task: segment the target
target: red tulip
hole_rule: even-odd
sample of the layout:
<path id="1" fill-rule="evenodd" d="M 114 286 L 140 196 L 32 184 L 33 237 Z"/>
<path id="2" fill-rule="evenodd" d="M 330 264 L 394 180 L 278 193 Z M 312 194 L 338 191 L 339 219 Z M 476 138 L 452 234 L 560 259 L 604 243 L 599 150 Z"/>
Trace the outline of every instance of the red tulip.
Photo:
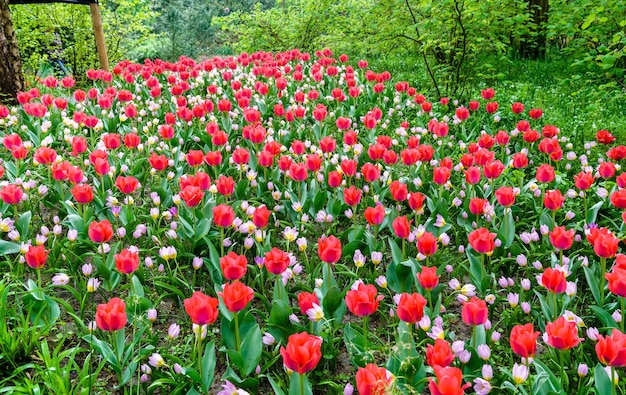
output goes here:
<path id="1" fill-rule="evenodd" d="M 537 344 L 536 339 L 542 334 L 538 331 L 534 331 L 533 323 L 529 323 L 525 325 L 517 325 L 513 327 L 510 336 L 510 344 L 512 351 L 523 358 L 533 357 L 536 351 Z"/>
<path id="2" fill-rule="evenodd" d="M 426 196 L 419 192 L 412 192 L 411 194 L 410 192 L 408 199 L 409 207 L 413 210 L 417 212 L 418 214 L 423 213 L 423 206 L 425 199 L 426 201 Z"/>
<path id="3" fill-rule="evenodd" d="M 484 214 L 486 208 L 489 202 L 485 199 L 477 198 L 472 198 L 471 200 L 470 198 L 469 208 L 470 212 L 475 215 L 480 215 Z"/>
<path id="4" fill-rule="evenodd" d="M 380 169 L 376 166 L 370 163 L 365 163 L 361 168 L 361 174 L 362 174 L 365 181 L 370 183 L 376 180 L 380 177 Z"/>
<path id="5" fill-rule="evenodd" d="M 153 152 L 149 158 L 148 160 L 150 164 L 154 169 L 158 171 L 162 171 L 166 169 L 167 168 L 169 164 L 169 160 L 168 159 L 165 155 L 157 155 L 157 154 Z"/>
<path id="6" fill-rule="evenodd" d="M 473 231 L 468 235 L 468 239 L 470 244 L 474 250 L 480 253 L 484 253 L 488 254 L 492 253 L 495 248 L 495 239 L 497 235 L 494 233 L 489 232 L 489 230 L 485 228 L 480 228 Z"/>
<path id="7" fill-rule="evenodd" d="M 252 220 L 255 226 L 259 228 L 264 228 L 268 225 L 269 219 L 270 216 L 272 212 L 264 205 L 261 206 L 255 209 L 254 214 L 253 212 Z"/>
<path id="8" fill-rule="evenodd" d="M 410 227 L 410 223 L 413 221 L 409 221 L 406 216 L 400 216 L 396 218 L 392 223 L 392 227 L 397 237 L 404 239 L 408 238 L 411 230 Z"/>
<path id="9" fill-rule="evenodd" d="M 449 168 L 441 166 L 433 168 L 433 182 L 438 185 L 444 185 L 449 180 L 450 176 L 451 173 Z"/>
<path id="10" fill-rule="evenodd" d="M 391 193 L 392 198 L 396 201 L 401 202 L 405 200 L 406 200 L 408 193 L 407 185 L 400 182 L 401 181 L 395 180 L 390 184 L 389 189 Z"/>
<path id="11" fill-rule="evenodd" d="M 234 192 L 234 182 L 232 177 L 226 177 L 222 175 L 221 175 L 216 182 L 216 187 L 218 191 L 219 194 L 227 197 L 233 194 Z"/>
<path id="12" fill-rule="evenodd" d="M 501 161 L 497 160 L 493 160 L 483 166 L 483 171 L 486 178 L 490 180 L 493 180 L 499 177 L 504 169 L 504 166 Z"/>
<path id="13" fill-rule="evenodd" d="M 244 309 L 254 297 L 254 290 L 251 288 L 238 281 L 224 284 L 222 292 L 218 292 L 218 294 L 222 299 L 227 309 L 231 312 L 235 313 Z"/>
<path id="14" fill-rule="evenodd" d="M 422 319 L 424 314 L 424 308 L 427 302 L 423 296 L 417 293 L 410 294 L 406 293 L 402 293 L 397 306 L 396 312 L 399 319 L 407 323 L 414 324 Z"/>
<path id="15" fill-rule="evenodd" d="M 321 337 L 311 335 L 305 332 L 289 335 L 287 346 L 280 348 L 280 352 L 283 359 L 283 363 L 287 368 L 300 374 L 304 374 L 314 369 L 322 358 L 321 347 L 323 341 Z"/>
<path id="16" fill-rule="evenodd" d="M 192 185 L 188 185 L 179 194 L 180 198 L 184 200 L 186 205 L 189 207 L 194 207 L 198 205 L 202 200 L 204 196 L 204 193 L 200 187 Z"/>
<path id="17" fill-rule="evenodd" d="M 610 196 L 610 200 L 613 205 L 614 206 L 619 209 L 626 209 L 626 189 L 620 189 L 613 192 Z"/>
<path id="18" fill-rule="evenodd" d="M 83 204 L 87 204 L 93 201 L 94 196 L 93 193 L 93 189 L 90 185 L 82 184 L 75 184 L 71 191 L 72 194 L 77 203 Z"/>
<path id="19" fill-rule="evenodd" d="M 538 182 L 543 183 L 547 183 L 551 182 L 555 179 L 555 175 L 554 168 L 548 164 L 543 164 L 537 168 L 536 173 L 536 178 Z"/>
<path id="20" fill-rule="evenodd" d="M 220 265 L 222 272 L 224 276 L 227 280 L 239 280 L 246 274 L 247 270 L 247 258 L 243 255 L 239 255 L 231 251 L 225 256 L 220 258 Z"/>
<path id="21" fill-rule="evenodd" d="M 360 283 L 357 289 L 348 291 L 345 298 L 346 304 L 349 310 L 354 314 L 361 317 L 368 316 L 374 313 L 378 309 L 379 303 L 385 296 L 377 295 L 377 291 L 375 286 L 371 284 L 367 285 Z"/>
<path id="22" fill-rule="evenodd" d="M 601 335 L 598 335 L 598 341 L 595 348 L 598 359 L 604 364 L 613 367 L 622 367 L 626 366 L 626 335 L 617 329 L 613 329 L 611 335 L 605 337 Z"/>
<path id="23" fill-rule="evenodd" d="M 207 296 L 199 291 L 193 293 L 192 297 L 184 300 L 184 305 L 186 313 L 190 316 L 192 323 L 199 325 L 211 324 L 216 321 L 219 312 L 218 307 L 219 302 L 217 298 Z"/>
<path id="24" fill-rule="evenodd" d="M 3 202 L 10 205 L 14 205 L 18 204 L 21 200 L 23 196 L 23 191 L 21 187 L 13 184 L 8 184 L 3 187 L 0 191 L 0 196 Z"/>
<path id="25" fill-rule="evenodd" d="M 495 193 L 497 201 L 504 207 L 508 207 L 512 206 L 515 202 L 515 194 L 513 188 L 504 186 L 497 189 Z"/>
<path id="26" fill-rule="evenodd" d="M 118 271 L 123 274 L 130 274 L 137 270 L 139 266 L 139 258 L 138 253 L 130 251 L 129 249 L 123 249 L 120 253 L 115 255 L 115 264 Z"/>
<path id="27" fill-rule="evenodd" d="M 342 253 L 342 248 L 340 240 L 332 235 L 328 237 L 324 236 L 318 239 L 318 254 L 320 258 L 323 262 L 334 264 L 334 263 L 338 262 L 341 257 Z"/>
<path id="28" fill-rule="evenodd" d="M 604 274 L 606 279 L 607 278 L 609 291 L 615 295 L 620 296 L 626 298 L 626 269 L 613 267 L 612 272 Z"/>
<path id="29" fill-rule="evenodd" d="M 127 322 L 127 317 L 125 309 L 126 307 L 124 302 L 118 298 L 111 298 L 107 304 L 99 304 L 96 309 L 96 324 L 101 330 L 108 331 L 116 331 L 123 328 Z"/>
<path id="30" fill-rule="evenodd" d="M 354 186 L 355 185 L 353 185 L 348 188 L 344 189 L 343 193 L 344 197 L 344 202 L 348 205 L 353 207 L 358 205 L 360 203 L 362 191 Z"/>
<path id="31" fill-rule="evenodd" d="M 607 130 L 599 130 L 596 134 L 596 139 L 599 143 L 603 144 L 608 145 L 614 142 L 616 138 Z"/>
<path id="32" fill-rule="evenodd" d="M 417 246 L 419 253 L 427 257 L 433 255 L 437 250 L 437 239 L 432 233 L 428 232 L 424 232 L 417 240 Z"/>
<path id="33" fill-rule="evenodd" d="M 454 355 L 450 345 L 447 341 L 437 338 L 434 345 L 428 344 L 426 350 L 426 356 L 427 364 L 432 367 L 438 366 L 443 367 L 449 366 L 454 359 Z"/>
<path id="34" fill-rule="evenodd" d="M 265 253 L 265 257 L 264 264 L 267 270 L 271 273 L 278 275 L 283 273 L 288 267 L 291 261 L 289 255 L 285 252 L 279 249 L 274 247 L 269 251 Z"/>
<path id="35" fill-rule="evenodd" d="M 609 179 L 613 177 L 615 175 L 616 169 L 615 164 L 611 162 L 607 161 L 602 163 L 598 166 L 598 172 L 600 176 L 601 177 L 605 179 Z"/>
<path id="36" fill-rule="evenodd" d="M 524 112 L 524 104 L 519 102 L 516 102 L 512 104 L 512 112 L 516 114 L 520 114 L 520 113 Z"/>
<path id="37" fill-rule="evenodd" d="M 553 228 L 549 235 L 550 241 L 554 248 L 558 250 L 568 250 L 572 246 L 574 239 L 575 234 L 575 230 L 573 229 L 566 230 L 565 226 L 559 226 Z"/>
<path id="38" fill-rule="evenodd" d="M 437 384 L 432 378 L 429 378 L 429 390 L 432 395 L 463 395 L 466 388 L 470 387 L 470 383 L 463 384 L 463 374 L 460 368 L 435 366 L 434 369 L 437 380 Z"/>
<path id="39" fill-rule="evenodd" d="M 421 287 L 428 291 L 432 290 L 438 285 L 440 276 L 437 276 L 437 269 L 434 265 L 433 267 L 422 266 L 421 273 L 417 273 L 417 278 L 419 282 Z"/>
<path id="40" fill-rule="evenodd" d="M 303 315 L 306 315 L 306 312 L 313 307 L 313 304 L 320 306 L 319 300 L 316 294 L 307 292 L 302 292 L 298 294 L 298 303 L 300 310 Z"/>
<path id="41" fill-rule="evenodd" d="M 538 108 L 532 108 L 528 113 L 529 116 L 533 119 L 538 119 L 542 117 L 542 110 Z"/>
<path id="42" fill-rule="evenodd" d="M 332 171 L 328 173 L 328 185 L 332 188 L 337 188 L 342 182 L 342 178 L 343 178 L 341 173 L 337 171 Z"/>
<path id="43" fill-rule="evenodd" d="M 49 252 L 42 244 L 37 246 L 30 246 L 28 250 L 25 255 L 25 258 L 27 265 L 34 269 L 41 269 L 46 263 Z"/>
<path id="44" fill-rule="evenodd" d="M 462 319 L 466 325 L 482 325 L 487 321 L 488 317 L 488 310 L 485 301 L 480 299 L 474 296 L 468 301 L 463 304 L 462 311 Z"/>
<path id="45" fill-rule="evenodd" d="M 213 220 L 216 225 L 220 227 L 225 228 L 232 226 L 235 216 L 234 210 L 229 205 L 225 204 L 221 204 L 214 207 L 213 210 Z"/>
<path id="46" fill-rule="evenodd" d="M 565 200 L 565 198 L 559 190 L 550 190 L 545 192 L 544 197 L 544 206 L 550 210 L 555 211 L 561 208 Z"/>
<path id="47" fill-rule="evenodd" d="M 561 316 L 556 321 L 548 323 L 545 328 L 547 336 L 547 343 L 551 346 L 560 350 L 566 350 L 577 346 L 583 339 L 578 337 L 578 327 L 576 323 L 572 321 L 568 321 L 565 317 Z"/>
<path id="48" fill-rule="evenodd" d="M 614 236 L 609 230 L 598 232 L 592 244 L 593 244 L 594 251 L 599 257 L 604 258 L 611 258 L 615 256 L 617 252 L 620 239 Z"/>
<path id="49" fill-rule="evenodd" d="M 95 221 L 90 223 L 88 230 L 88 235 L 91 241 L 98 243 L 105 243 L 109 241 L 112 237 L 113 231 L 111 223 L 107 220 L 103 220 L 99 222 Z"/>
<path id="50" fill-rule="evenodd" d="M 293 163 L 290 168 L 289 171 L 289 175 L 292 180 L 297 181 L 304 181 L 307 179 L 308 175 L 307 168 L 305 164 L 301 163 Z"/>
<path id="51" fill-rule="evenodd" d="M 567 284 L 565 274 L 561 271 L 550 268 L 546 268 L 543 273 L 541 281 L 543 286 L 551 292 L 557 294 L 565 292 Z"/>
<path id="52" fill-rule="evenodd" d="M 364 368 L 358 368 L 356 378 L 357 389 L 360 395 L 374 395 L 385 394 L 392 384 L 393 378 L 390 372 L 383 367 L 379 367 L 370 363 Z"/>
<path id="53" fill-rule="evenodd" d="M 378 203 L 373 207 L 369 207 L 365 209 L 364 214 L 366 221 L 372 226 L 379 225 L 383 222 L 385 215 L 385 210 L 383 204 Z"/>
<path id="54" fill-rule="evenodd" d="M 465 179 L 468 184 L 474 185 L 480 182 L 482 175 L 479 167 L 475 166 L 470 166 L 465 172 Z"/>

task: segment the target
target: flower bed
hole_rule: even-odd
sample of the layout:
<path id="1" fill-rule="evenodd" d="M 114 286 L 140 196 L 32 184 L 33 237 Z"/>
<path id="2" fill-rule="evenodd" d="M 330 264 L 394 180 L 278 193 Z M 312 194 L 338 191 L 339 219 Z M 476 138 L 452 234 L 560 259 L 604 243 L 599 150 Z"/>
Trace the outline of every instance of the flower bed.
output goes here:
<path id="1" fill-rule="evenodd" d="M 202 61 L 119 63 L 111 73 L 89 70 L 92 89 L 74 89 L 74 79 L 46 77 L 39 86 L 19 95 L 20 107 L 0 107 L 2 232 L 5 277 L 1 280 L 0 369 L 13 385 L 29 374 L 34 384 L 57 393 L 108 392 L 140 393 L 271 393 L 406 393 L 461 394 L 471 386 L 476 393 L 607 394 L 625 386 L 616 369 L 625 365 L 624 304 L 626 293 L 626 256 L 618 254 L 626 217 L 626 174 L 620 170 L 626 151 L 607 130 L 598 131 L 596 141 L 578 145 L 556 127 L 545 123 L 541 109 L 527 109 L 523 103 L 498 103 L 493 88 L 466 104 L 444 99 L 433 103 L 406 82 L 392 83 L 388 72 L 378 73 L 325 49 L 311 56 L 296 50 L 281 54 L 258 53 Z"/>

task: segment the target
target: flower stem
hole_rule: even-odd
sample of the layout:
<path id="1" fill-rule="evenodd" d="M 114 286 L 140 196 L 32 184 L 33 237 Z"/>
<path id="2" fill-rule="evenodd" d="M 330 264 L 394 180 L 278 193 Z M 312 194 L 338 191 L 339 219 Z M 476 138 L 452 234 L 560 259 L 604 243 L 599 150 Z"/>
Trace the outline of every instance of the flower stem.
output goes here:
<path id="1" fill-rule="evenodd" d="M 235 312 L 234 314 L 235 326 L 235 335 L 236 341 L 235 348 L 236 346 L 236 351 L 239 352 L 240 348 L 240 335 L 238 317 L 238 312 Z"/>
<path id="2" fill-rule="evenodd" d="M 602 307 L 604 303 L 604 293 L 605 283 L 606 263 L 606 258 L 600 258 L 601 267 L 600 288 L 600 303 Z"/>
<path id="3" fill-rule="evenodd" d="M 303 395 L 305 394 L 305 377 L 304 373 L 300 374 L 299 373 L 300 389 L 300 394 Z"/>
<path id="4" fill-rule="evenodd" d="M 363 327 L 364 351 L 366 351 L 368 347 L 368 331 L 367 333 L 368 326 L 369 316 L 364 316 L 363 323 Z"/>
<path id="5" fill-rule="evenodd" d="M 621 330 L 622 328 L 622 333 L 624 333 L 624 320 L 626 320 L 626 298 L 622 297 L 621 296 L 622 312 L 622 322 L 620 322 Z"/>

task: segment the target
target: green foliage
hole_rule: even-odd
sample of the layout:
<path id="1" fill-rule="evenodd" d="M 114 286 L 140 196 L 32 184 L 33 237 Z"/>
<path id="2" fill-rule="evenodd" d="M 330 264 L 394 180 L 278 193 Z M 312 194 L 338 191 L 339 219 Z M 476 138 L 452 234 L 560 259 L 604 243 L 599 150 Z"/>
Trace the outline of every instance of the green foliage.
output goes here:
<path id="1" fill-rule="evenodd" d="M 296 48 L 306 51 L 313 51 L 334 43 L 333 48 L 340 50 L 348 50 L 359 46 L 358 41 L 348 41 L 348 37 L 361 34 L 357 28 L 353 33 L 350 29 L 360 25 L 360 21 L 371 7 L 371 2 L 360 0 L 293 0 L 269 9 L 264 9 L 259 2 L 250 12 L 235 12 L 223 17 L 214 18 L 214 24 L 230 35 L 229 44 L 237 51 L 281 51 Z"/>
<path id="2" fill-rule="evenodd" d="M 615 0 L 593 1 L 585 0 L 574 2 L 563 0 L 552 0 L 551 5 L 551 14 L 549 24 L 549 38 L 561 49 L 563 53 L 571 56 L 575 59 L 574 66 L 586 73 L 588 80 L 606 82 L 601 87 L 612 88 L 618 85 L 624 87 L 626 63 L 626 0 Z"/>
<path id="3" fill-rule="evenodd" d="M 80 78 L 84 76 L 87 69 L 98 67 L 98 56 L 95 46 L 94 36 L 89 6 L 55 3 L 53 4 L 21 5 L 11 5 L 11 12 L 20 47 L 20 51 L 26 71 L 39 76 L 52 72 L 51 65 L 56 60 L 62 60 L 70 73 Z M 106 0 L 100 2 L 102 17 L 109 60 L 112 64 L 126 57 L 131 50 L 152 37 L 150 27 L 155 16 L 148 3 L 141 0 Z"/>

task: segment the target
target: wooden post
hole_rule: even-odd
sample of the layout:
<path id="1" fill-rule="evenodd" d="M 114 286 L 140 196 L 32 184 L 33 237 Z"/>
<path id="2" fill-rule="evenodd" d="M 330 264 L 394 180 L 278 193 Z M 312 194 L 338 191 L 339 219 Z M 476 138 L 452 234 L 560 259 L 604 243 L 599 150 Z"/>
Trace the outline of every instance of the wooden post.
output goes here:
<path id="1" fill-rule="evenodd" d="M 98 3 L 90 3 L 90 8 L 92 21 L 99 59 L 100 66 L 102 70 L 109 71 L 109 66 L 104 36 L 102 20 L 100 11 Z"/>

